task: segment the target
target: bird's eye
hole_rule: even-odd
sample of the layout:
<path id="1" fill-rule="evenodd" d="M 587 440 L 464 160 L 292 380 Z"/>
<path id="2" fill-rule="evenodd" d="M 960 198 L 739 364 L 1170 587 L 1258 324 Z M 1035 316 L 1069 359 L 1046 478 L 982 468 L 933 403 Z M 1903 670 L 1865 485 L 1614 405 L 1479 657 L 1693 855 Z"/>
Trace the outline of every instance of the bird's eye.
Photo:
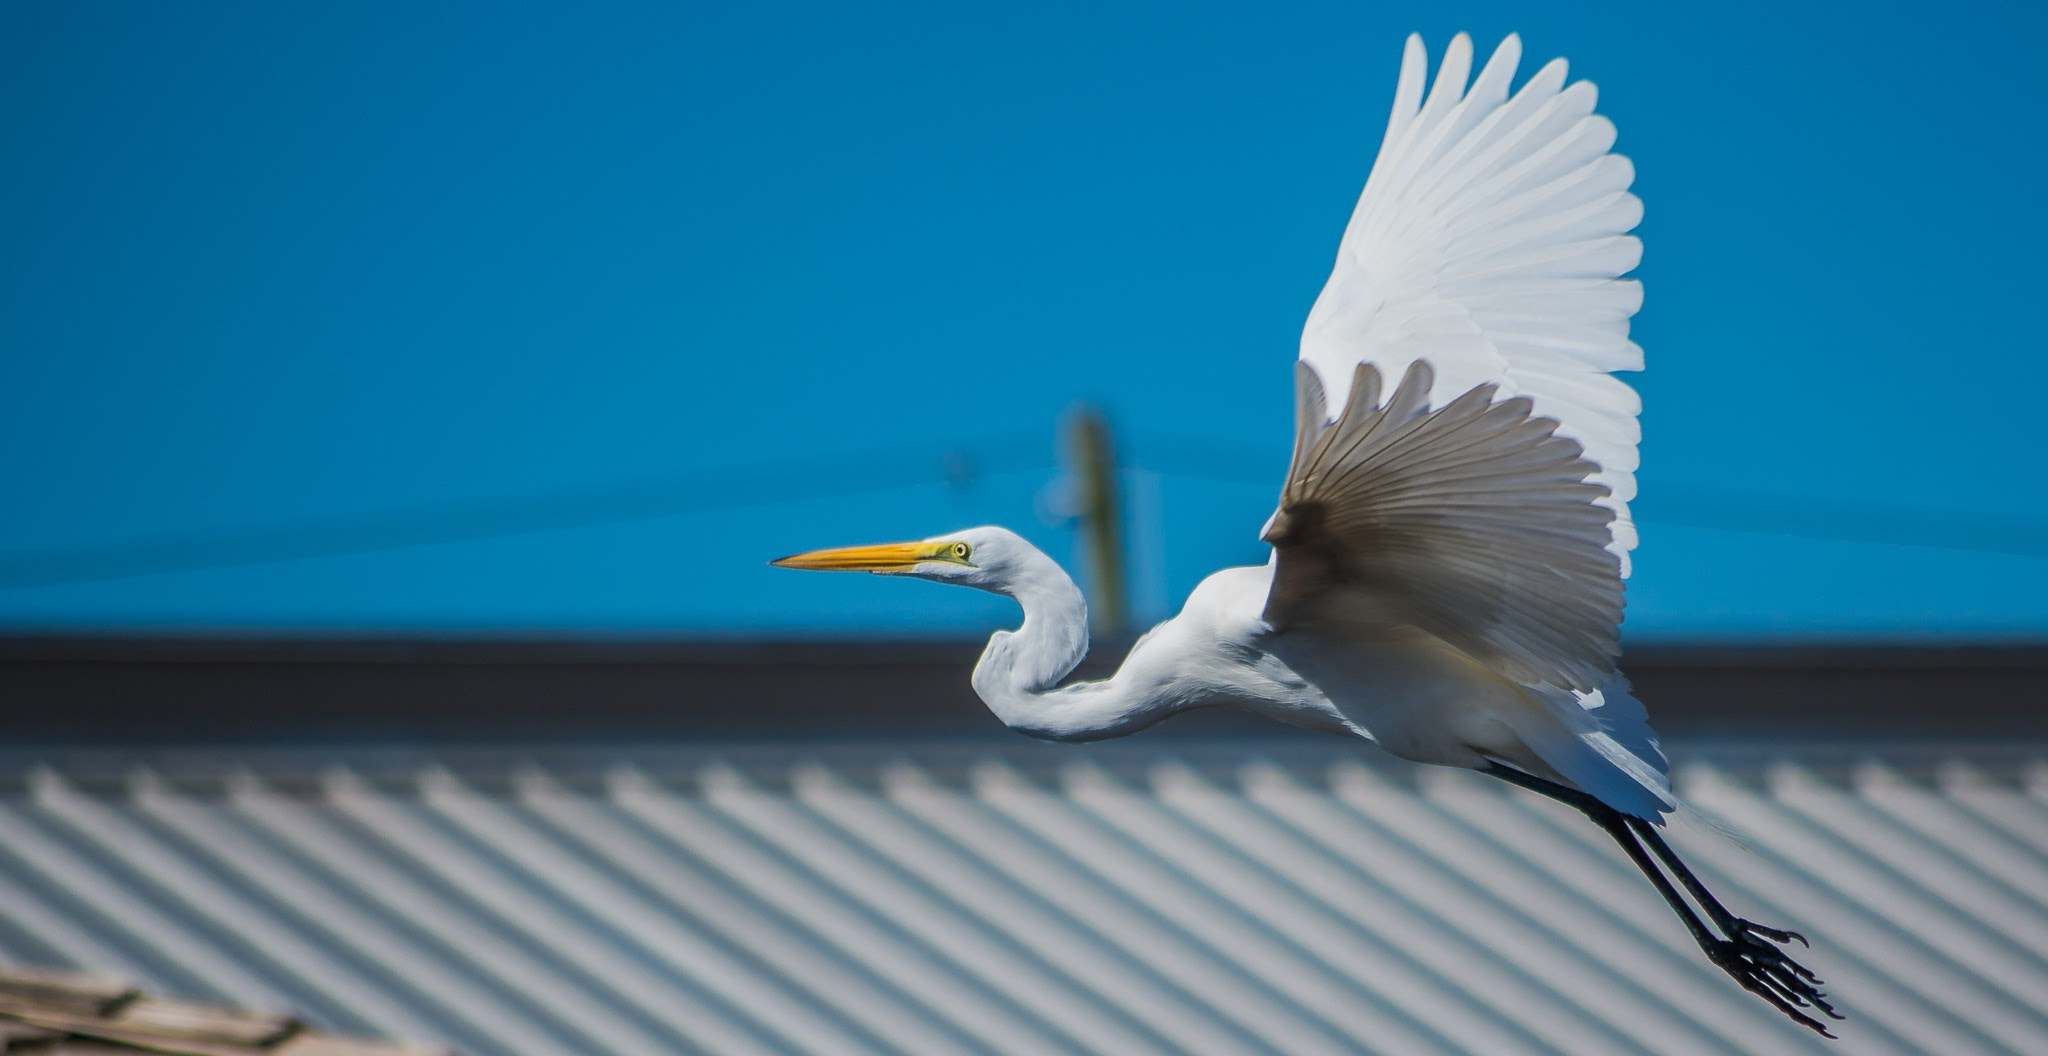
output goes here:
<path id="1" fill-rule="evenodd" d="M 969 545 L 963 542 L 956 542 L 951 548 L 951 555 L 955 560 L 965 561 L 970 557 L 972 549 Z"/>

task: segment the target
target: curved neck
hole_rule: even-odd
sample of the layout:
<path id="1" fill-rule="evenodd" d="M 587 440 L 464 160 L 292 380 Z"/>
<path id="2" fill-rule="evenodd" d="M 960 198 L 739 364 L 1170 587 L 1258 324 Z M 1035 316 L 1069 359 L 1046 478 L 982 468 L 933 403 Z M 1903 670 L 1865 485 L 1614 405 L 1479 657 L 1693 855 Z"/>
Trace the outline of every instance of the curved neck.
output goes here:
<path id="1" fill-rule="evenodd" d="M 1034 550 L 1024 568 L 996 591 L 1017 600 L 1024 612 L 1023 624 L 1015 631 L 997 631 L 991 638 L 972 674 L 972 686 L 995 715 L 1013 730 L 1047 740 L 1084 741 L 1120 736 L 1144 728 L 1179 709 L 1140 693 L 1123 677 L 1059 686 L 1087 654 L 1089 645 L 1087 605 L 1081 592 L 1057 562 Z"/>

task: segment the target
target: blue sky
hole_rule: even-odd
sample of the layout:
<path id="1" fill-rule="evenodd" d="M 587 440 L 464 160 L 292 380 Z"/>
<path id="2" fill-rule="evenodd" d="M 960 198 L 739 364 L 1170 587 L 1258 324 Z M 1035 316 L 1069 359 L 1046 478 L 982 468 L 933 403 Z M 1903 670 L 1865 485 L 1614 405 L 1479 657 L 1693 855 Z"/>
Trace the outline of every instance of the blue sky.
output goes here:
<path id="1" fill-rule="evenodd" d="M 794 550 L 1006 522 L 1066 558 L 1073 533 L 1058 517 L 1055 428 L 1075 400 L 1099 403 L 1116 421 L 1134 492 L 1140 613 L 1158 617 L 1214 567 L 1264 560 L 1257 538 L 1286 459 L 1294 344 L 1377 144 L 1405 34 L 1525 37 L 1529 67 L 1559 53 L 1599 86 L 1646 201 L 1643 529 L 1627 629 L 1631 639 L 2048 636 L 2043 347 L 2042 16 L 2027 4 L 1844 8 L 1790 4 L 843 5 L 137 4 L 16 2 L 0 8 L 0 239 L 0 628 L 976 633 L 1007 615 L 999 600 L 925 584 L 771 571 L 764 560 Z"/>

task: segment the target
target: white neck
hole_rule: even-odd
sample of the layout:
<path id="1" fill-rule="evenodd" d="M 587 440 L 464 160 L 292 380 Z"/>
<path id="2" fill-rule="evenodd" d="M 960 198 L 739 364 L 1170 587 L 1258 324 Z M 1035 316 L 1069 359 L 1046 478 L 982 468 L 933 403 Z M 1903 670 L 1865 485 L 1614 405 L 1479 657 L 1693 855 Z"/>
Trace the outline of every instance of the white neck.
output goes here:
<path id="1" fill-rule="evenodd" d="M 1010 580 L 994 589 L 1018 601 L 1024 612 L 1023 624 L 1015 631 L 998 631 L 992 636 L 973 673 L 972 686 L 995 715 L 1013 730 L 1045 740 L 1088 741 L 1125 735 L 1155 723 L 1181 707 L 1147 694 L 1122 677 L 1059 687 L 1058 682 L 1072 672 L 1089 650 L 1086 600 L 1068 575 L 1051 559 L 1033 549 Z"/>

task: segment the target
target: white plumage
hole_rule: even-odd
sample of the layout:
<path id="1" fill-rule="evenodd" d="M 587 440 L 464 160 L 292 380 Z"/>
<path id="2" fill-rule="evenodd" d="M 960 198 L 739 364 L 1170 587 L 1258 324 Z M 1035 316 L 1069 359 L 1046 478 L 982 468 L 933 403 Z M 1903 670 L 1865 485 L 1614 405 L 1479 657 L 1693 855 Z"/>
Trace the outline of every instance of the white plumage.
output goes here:
<path id="1" fill-rule="evenodd" d="M 972 586 L 1015 598 L 1025 614 L 1020 628 L 994 633 L 972 676 L 975 691 L 1006 726 L 1040 738 L 1077 741 L 1122 736 L 1192 707 L 1232 706 L 1302 726 L 1366 739 L 1407 760 L 1481 770 L 1578 807 L 1623 845 L 1717 966 L 1800 1022 L 1826 1033 L 1809 1011 L 1833 1015 L 1813 976 L 1778 948 L 1796 936 L 1734 917 L 1696 880 L 1653 827 L 1675 805 L 1654 732 L 1616 667 L 1639 441 L 1637 394 L 1610 372 L 1642 368 L 1642 352 L 1627 336 L 1641 288 L 1622 276 L 1640 260 L 1633 175 L 1589 83 L 1568 84 L 1561 59 L 1510 93 L 1521 44 L 1510 36 L 1474 79 L 1470 40 L 1458 36 L 1425 97 L 1426 59 L 1419 37 L 1409 39 L 1385 139 L 1300 343 L 1295 454 L 1264 537 L 1275 549 L 1268 565 L 1219 571 L 1193 591 L 1181 613 L 1140 639 L 1112 679 L 1062 684 L 1088 650 L 1086 601 L 1059 565 L 1011 531 L 984 526 L 910 543 L 816 551 L 775 562 L 786 567 L 872 571 Z"/>
<path id="2" fill-rule="evenodd" d="M 1455 37 L 1425 100 L 1427 62 L 1419 36 L 1408 40 L 1395 100 L 1378 158 L 1340 244 L 1332 274 L 1307 319 L 1300 358 L 1318 372 L 1332 410 L 1343 405 L 1356 364 L 1371 363 L 1391 385 L 1414 360 L 1426 360 L 1437 373 L 1430 402 L 1438 407 L 1482 384 L 1495 384 L 1501 397 L 1528 396 L 1535 415 L 1556 421 L 1558 434 L 1578 441 L 1610 495 L 1599 502 L 1615 512 L 1610 542 L 1625 578 L 1636 535 L 1625 505 L 1635 496 L 1640 399 L 1610 372 L 1643 369 L 1642 350 L 1628 339 L 1629 321 L 1642 302 L 1640 284 L 1619 278 L 1641 260 L 1641 242 L 1627 234 L 1642 218 L 1641 202 L 1628 190 L 1635 172 L 1627 158 L 1609 152 L 1617 139 L 1613 123 L 1593 112 L 1598 93 L 1588 81 L 1567 85 L 1565 60 L 1552 60 L 1511 96 L 1508 89 L 1522 53 L 1518 38 L 1509 36 L 1468 87 L 1473 51 L 1468 37 Z"/>

